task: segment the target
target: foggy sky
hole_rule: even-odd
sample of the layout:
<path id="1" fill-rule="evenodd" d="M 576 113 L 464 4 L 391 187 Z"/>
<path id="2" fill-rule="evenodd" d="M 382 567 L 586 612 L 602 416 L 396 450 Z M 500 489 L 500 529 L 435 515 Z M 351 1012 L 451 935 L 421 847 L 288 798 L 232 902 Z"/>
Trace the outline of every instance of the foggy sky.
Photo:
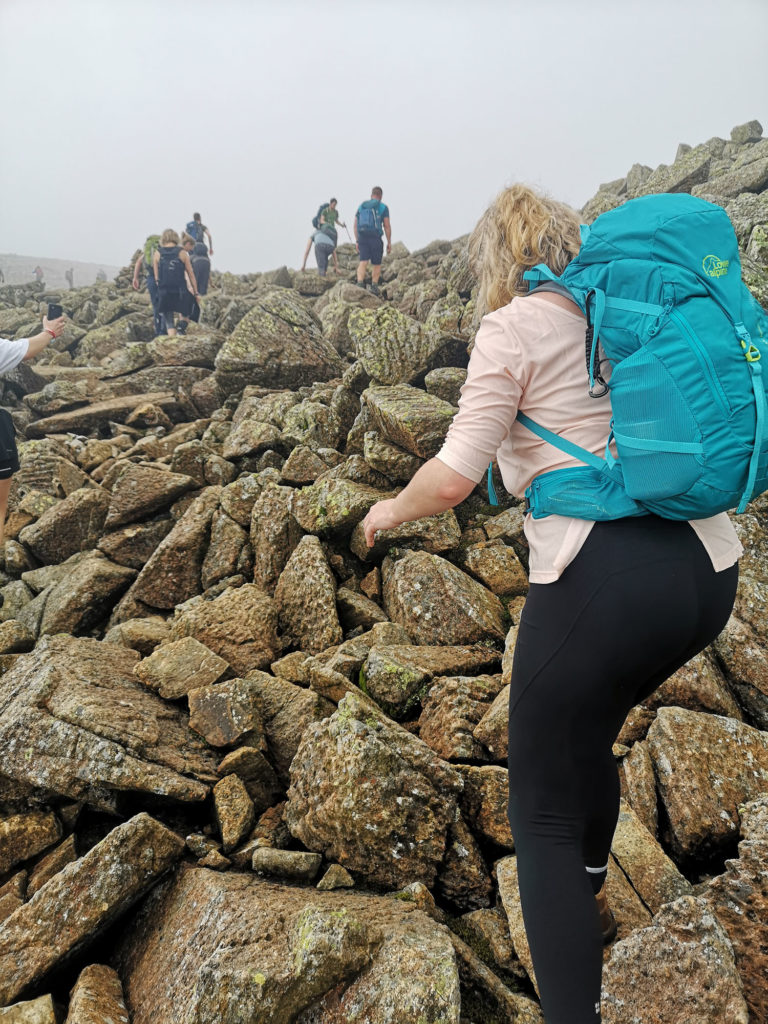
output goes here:
<path id="1" fill-rule="evenodd" d="M 380 184 L 391 211 L 393 237 L 415 250 L 436 238 L 454 238 L 469 231 L 495 192 L 515 180 L 527 181 L 580 208 L 604 181 L 624 176 L 633 163 L 672 163 L 679 142 L 698 144 L 756 117 L 768 133 L 767 0 L 562 0 L 506 0 L 308 3 L 283 0 L 0 0 L 0 252 L 124 265 L 147 234 L 183 226 L 197 209 L 213 233 L 215 268 L 241 273 L 299 264 L 318 204 L 334 195 L 347 222 L 373 185 Z"/>

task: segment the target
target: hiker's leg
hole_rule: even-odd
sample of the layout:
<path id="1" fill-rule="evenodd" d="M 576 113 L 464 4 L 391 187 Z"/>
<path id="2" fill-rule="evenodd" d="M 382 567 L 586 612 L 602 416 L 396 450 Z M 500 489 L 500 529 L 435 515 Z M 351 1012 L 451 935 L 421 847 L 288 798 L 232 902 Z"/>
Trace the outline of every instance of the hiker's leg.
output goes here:
<path id="1" fill-rule="evenodd" d="M 372 268 L 372 282 L 377 285 L 379 281 L 381 273 L 381 267 L 383 256 L 383 239 L 377 236 L 371 244 L 372 254 L 371 260 Z"/>
<path id="2" fill-rule="evenodd" d="M 165 325 L 163 316 L 159 311 L 159 294 L 157 284 L 153 274 L 149 272 L 146 278 L 147 289 L 153 309 L 153 317 L 155 336 L 162 335 L 165 331 Z"/>
<path id="3" fill-rule="evenodd" d="M 361 259 L 358 265 L 357 272 L 357 281 L 358 285 L 363 285 L 365 280 L 368 262 L 367 260 L 363 260 Z"/>
<path id="4" fill-rule="evenodd" d="M 324 244 L 316 244 L 315 249 L 316 258 L 318 269 L 319 276 L 326 276 L 327 270 L 330 247 Z"/>
<path id="5" fill-rule="evenodd" d="M 617 777 L 611 747 L 625 716 L 644 686 L 681 658 L 705 647 L 724 624 L 734 600 L 736 569 L 715 574 L 706 553 L 688 524 L 646 518 L 595 525 L 581 552 L 556 583 L 531 586 L 520 624 L 511 681 L 509 733 L 509 815 L 516 848 L 522 910 L 547 1024 L 593 1024 L 598 1020 L 602 955 L 602 935 L 588 867 L 601 868 L 607 860 L 618 809 Z"/>

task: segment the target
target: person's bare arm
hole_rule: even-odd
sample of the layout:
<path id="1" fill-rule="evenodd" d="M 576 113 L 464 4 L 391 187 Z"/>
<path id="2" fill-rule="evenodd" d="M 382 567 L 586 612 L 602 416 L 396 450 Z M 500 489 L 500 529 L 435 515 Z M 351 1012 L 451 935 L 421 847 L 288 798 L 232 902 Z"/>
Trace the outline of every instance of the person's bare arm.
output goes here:
<path id="1" fill-rule="evenodd" d="M 306 264 L 313 242 L 313 238 L 311 235 L 307 243 L 302 262 L 301 269 L 303 272 L 306 268 Z"/>
<path id="2" fill-rule="evenodd" d="M 205 234 L 207 235 L 208 241 L 209 253 L 212 257 L 213 253 L 213 247 L 211 234 L 209 230 L 205 227 Z"/>
<path id="3" fill-rule="evenodd" d="M 155 281 L 159 283 L 159 265 L 160 257 L 159 250 L 155 250 L 153 257 L 153 272 Z"/>
<path id="4" fill-rule="evenodd" d="M 139 286 L 139 272 L 143 258 L 143 254 L 140 253 L 135 262 L 133 270 L 133 276 L 132 285 L 135 290 L 138 290 Z"/>
<path id="5" fill-rule="evenodd" d="M 391 251 L 391 229 L 390 220 L 388 216 L 383 218 L 382 223 L 386 237 L 387 241 L 387 253 L 389 254 Z"/>
<path id="6" fill-rule="evenodd" d="M 59 336 L 62 332 L 66 323 L 67 317 L 63 316 L 49 322 L 47 317 L 43 317 L 43 330 L 38 334 L 28 339 L 28 350 L 22 361 L 26 361 L 32 359 L 46 348 L 54 338 Z"/>
<path id="7" fill-rule="evenodd" d="M 378 502 L 368 513 L 363 522 L 367 545 L 373 546 L 375 533 L 379 530 L 392 529 L 400 524 L 443 512 L 464 500 L 476 486 L 475 482 L 455 471 L 436 458 L 432 458 L 421 467 L 408 484 L 395 498 Z"/>

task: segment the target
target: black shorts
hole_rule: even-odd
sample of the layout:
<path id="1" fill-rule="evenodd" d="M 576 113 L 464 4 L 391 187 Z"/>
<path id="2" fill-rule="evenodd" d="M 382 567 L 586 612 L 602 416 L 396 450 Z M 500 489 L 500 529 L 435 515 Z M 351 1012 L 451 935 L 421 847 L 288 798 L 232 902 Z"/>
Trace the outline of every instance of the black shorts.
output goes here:
<path id="1" fill-rule="evenodd" d="M 366 234 L 360 233 L 358 237 L 358 251 L 360 261 L 370 261 L 374 267 L 381 265 L 383 254 L 383 241 L 382 237 L 375 233 Z"/>
<path id="2" fill-rule="evenodd" d="M 0 408 L 0 480 L 10 478 L 20 467 L 15 437 L 16 431 L 10 414 L 6 409 Z"/>
<path id="3" fill-rule="evenodd" d="M 166 291 L 162 289 L 159 290 L 159 296 L 158 311 L 162 313 L 177 313 L 184 317 L 189 317 L 194 305 L 194 296 L 186 289 L 179 291 Z"/>

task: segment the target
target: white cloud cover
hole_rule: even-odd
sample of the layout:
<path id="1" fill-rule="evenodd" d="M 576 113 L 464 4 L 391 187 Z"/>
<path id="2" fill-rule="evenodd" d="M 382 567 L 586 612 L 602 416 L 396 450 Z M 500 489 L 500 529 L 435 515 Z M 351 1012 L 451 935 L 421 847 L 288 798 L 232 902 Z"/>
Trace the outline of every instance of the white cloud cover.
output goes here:
<path id="1" fill-rule="evenodd" d="M 678 142 L 697 144 L 755 117 L 768 129 L 768 66 L 764 53 L 768 19 L 766 0 L 682 0 L 615 3 L 598 0 L 508 0 L 309 3 L 293 0 L 0 0 L 0 83 L 2 142 L 0 165 L 0 251 L 123 265 L 148 233 L 181 226 L 199 209 L 213 234 L 216 267 L 240 273 L 299 263 L 317 205 L 334 194 L 346 219 L 378 183 L 391 209 L 393 237 L 415 250 L 437 237 L 454 238 L 470 230 L 490 198 L 505 184 L 524 179 L 579 207 L 607 180 L 623 176 L 635 161 L 654 166 L 673 161 Z"/>

